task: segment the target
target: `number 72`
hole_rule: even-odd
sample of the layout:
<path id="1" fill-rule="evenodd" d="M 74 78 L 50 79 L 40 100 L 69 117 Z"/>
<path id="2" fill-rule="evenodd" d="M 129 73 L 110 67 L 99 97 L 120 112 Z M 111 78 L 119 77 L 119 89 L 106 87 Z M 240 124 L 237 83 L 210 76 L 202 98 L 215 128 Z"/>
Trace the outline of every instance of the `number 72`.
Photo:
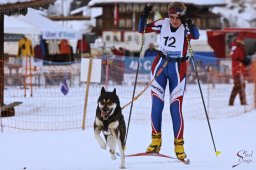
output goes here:
<path id="1" fill-rule="evenodd" d="M 171 37 L 167 36 L 163 38 L 166 40 L 165 41 L 164 45 L 167 46 L 168 45 L 170 47 L 177 47 L 174 45 L 176 41 L 175 37 Z M 167 43 L 168 43 L 168 44 L 167 45 Z"/>

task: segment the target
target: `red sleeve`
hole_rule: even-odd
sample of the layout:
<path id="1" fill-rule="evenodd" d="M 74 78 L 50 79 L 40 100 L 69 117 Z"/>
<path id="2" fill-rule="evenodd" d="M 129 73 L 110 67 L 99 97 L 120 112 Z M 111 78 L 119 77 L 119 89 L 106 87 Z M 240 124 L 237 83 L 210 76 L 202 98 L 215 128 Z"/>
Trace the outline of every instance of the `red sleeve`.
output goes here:
<path id="1" fill-rule="evenodd" d="M 124 54 L 118 50 L 116 49 L 111 49 L 112 53 L 115 55 L 119 56 L 123 56 Z"/>
<path id="2" fill-rule="evenodd" d="M 245 51 L 244 46 L 240 45 L 238 49 L 239 53 L 238 57 L 241 61 L 244 60 L 244 59 L 246 55 Z"/>
<path id="3" fill-rule="evenodd" d="M 146 25 L 145 29 L 145 33 L 151 32 L 155 32 L 160 33 L 164 20 L 165 19 L 160 19 L 158 20 L 157 20 L 151 23 Z"/>

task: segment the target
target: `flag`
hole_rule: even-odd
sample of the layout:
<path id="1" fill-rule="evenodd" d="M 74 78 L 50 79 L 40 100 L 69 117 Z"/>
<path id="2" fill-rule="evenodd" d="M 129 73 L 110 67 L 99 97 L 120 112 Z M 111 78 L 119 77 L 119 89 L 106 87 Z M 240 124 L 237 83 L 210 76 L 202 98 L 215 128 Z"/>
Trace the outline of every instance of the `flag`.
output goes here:
<path id="1" fill-rule="evenodd" d="M 119 14 L 118 10 L 118 6 L 115 2 L 114 11 L 114 26 L 118 26 Z"/>
<path id="2" fill-rule="evenodd" d="M 69 91 L 68 85 L 67 84 L 66 79 L 62 82 L 61 91 L 64 95 L 68 95 L 67 94 Z"/>

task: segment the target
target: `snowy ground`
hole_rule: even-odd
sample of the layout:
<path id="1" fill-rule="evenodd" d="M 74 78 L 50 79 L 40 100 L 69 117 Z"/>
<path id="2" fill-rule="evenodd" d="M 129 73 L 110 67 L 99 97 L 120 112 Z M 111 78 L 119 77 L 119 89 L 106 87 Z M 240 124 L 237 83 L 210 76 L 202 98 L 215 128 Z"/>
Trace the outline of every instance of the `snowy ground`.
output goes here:
<path id="1" fill-rule="evenodd" d="M 206 120 L 185 120 L 185 146 L 186 152 L 191 161 L 191 165 L 184 165 L 173 160 L 164 158 L 152 157 L 140 157 L 126 158 L 126 165 L 127 169 L 140 170 L 144 169 L 151 170 L 158 168 L 162 170 L 173 169 L 180 169 L 199 170 L 212 169 L 216 170 L 241 169 L 255 170 L 256 166 L 256 139 L 254 131 L 256 128 L 255 119 L 256 121 L 256 112 L 255 110 L 236 117 L 211 120 L 211 124 L 214 138 L 217 149 L 223 153 L 220 156 L 216 157 L 210 134 Z M 119 159 L 112 161 L 108 151 L 100 149 L 94 137 L 92 128 L 91 127 L 83 131 L 43 132 L 30 132 L 6 130 L 0 136 L 0 149 L 1 153 L 0 158 L 0 170 L 20 170 L 24 169 L 31 170 L 93 170 L 118 169 L 119 165 Z M 150 141 L 150 134 L 151 130 L 149 121 L 143 124 L 138 124 L 131 122 L 127 143 L 126 154 L 130 154 L 144 151 Z M 173 149 L 173 134 L 170 121 L 163 121 L 163 140 L 162 153 L 174 156 Z M 241 163 L 233 169 L 231 166 Z M 238 158 L 237 154 L 242 156 Z"/>

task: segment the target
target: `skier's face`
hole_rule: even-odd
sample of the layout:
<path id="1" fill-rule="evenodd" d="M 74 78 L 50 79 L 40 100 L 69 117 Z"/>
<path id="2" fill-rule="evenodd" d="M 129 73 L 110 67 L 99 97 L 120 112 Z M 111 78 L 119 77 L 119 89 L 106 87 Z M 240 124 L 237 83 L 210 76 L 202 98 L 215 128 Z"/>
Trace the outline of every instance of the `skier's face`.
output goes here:
<path id="1" fill-rule="evenodd" d="M 177 28 L 181 25 L 181 21 L 178 14 L 171 14 L 169 15 L 170 19 L 170 22 L 172 26 L 172 27 Z"/>

